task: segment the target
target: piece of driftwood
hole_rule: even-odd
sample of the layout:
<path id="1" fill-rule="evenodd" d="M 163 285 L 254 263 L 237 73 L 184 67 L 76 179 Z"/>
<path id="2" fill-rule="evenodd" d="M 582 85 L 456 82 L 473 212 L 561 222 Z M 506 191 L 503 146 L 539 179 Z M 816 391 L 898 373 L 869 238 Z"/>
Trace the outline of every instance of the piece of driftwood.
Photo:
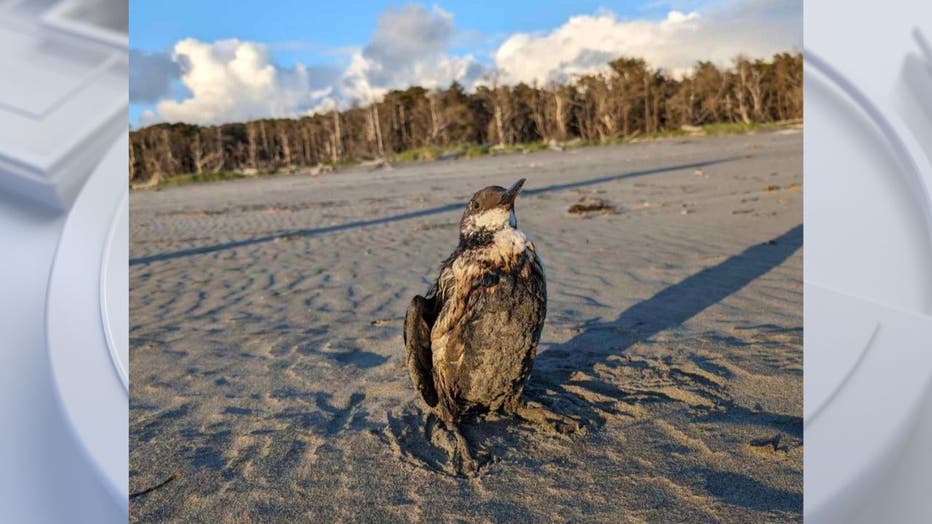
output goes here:
<path id="1" fill-rule="evenodd" d="M 160 483 L 156 485 L 143 490 L 138 492 L 133 493 L 129 495 L 129 499 L 132 500 L 136 498 L 147 494 L 155 490 L 163 487 L 167 485 L 177 479 L 181 477 L 181 471 L 176 469 L 167 479 Z"/>

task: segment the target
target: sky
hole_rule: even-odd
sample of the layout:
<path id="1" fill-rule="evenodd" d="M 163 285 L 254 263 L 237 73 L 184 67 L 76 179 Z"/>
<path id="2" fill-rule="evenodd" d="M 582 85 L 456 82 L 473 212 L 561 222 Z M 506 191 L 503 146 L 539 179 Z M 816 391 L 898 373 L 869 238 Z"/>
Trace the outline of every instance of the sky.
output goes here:
<path id="1" fill-rule="evenodd" d="M 710 60 L 725 67 L 740 53 L 753 58 L 802 49 L 802 0 L 649 0 L 645 1 L 529 0 L 412 3 L 369 0 L 333 2 L 297 1 L 148 0 L 130 2 L 130 123 L 134 128 L 166 121 L 207 125 L 269 117 L 295 117 L 380 99 L 388 90 L 420 85 L 429 88 L 445 87 L 456 80 L 470 90 L 480 83 L 566 82 L 578 74 L 598 72 L 612 59 L 623 55 L 640 57 L 672 74 L 683 74 L 698 60 Z"/>

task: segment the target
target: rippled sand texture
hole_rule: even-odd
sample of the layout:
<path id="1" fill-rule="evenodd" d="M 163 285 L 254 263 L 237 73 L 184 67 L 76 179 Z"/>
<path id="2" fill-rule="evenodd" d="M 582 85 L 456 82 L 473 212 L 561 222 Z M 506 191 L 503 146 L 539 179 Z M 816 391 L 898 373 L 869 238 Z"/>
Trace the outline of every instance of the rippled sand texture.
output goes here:
<path id="1" fill-rule="evenodd" d="M 131 502 L 132 519 L 216 522 L 295 521 L 324 516 L 340 521 L 432 521 L 755 522 L 802 519 L 802 133 L 786 131 L 738 137 L 675 139 L 641 144 L 397 166 L 390 170 L 355 169 L 321 176 L 296 175 L 136 192 L 131 195 L 131 323 L 130 492 L 158 484 L 178 469 L 182 477 Z M 468 427 L 465 432 L 498 460 L 469 481 L 451 476 L 443 454 L 424 440 L 424 408 L 415 395 L 403 364 L 402 321 L 410 296 L 425 291 L 439 263 L 455 247 L 461 206 L 473 191 L 488 184 L 509 185 L 521 176 L 529 179 L 517 204 L 520 225 L 535 242 L 547 268 L 550 311 L 526 397 L 586 421 L 588 433 L 565 441 L 506 419 Z M 567 211 L 583 197 L 601 199 L 617 210 L 577 215 Z"/>

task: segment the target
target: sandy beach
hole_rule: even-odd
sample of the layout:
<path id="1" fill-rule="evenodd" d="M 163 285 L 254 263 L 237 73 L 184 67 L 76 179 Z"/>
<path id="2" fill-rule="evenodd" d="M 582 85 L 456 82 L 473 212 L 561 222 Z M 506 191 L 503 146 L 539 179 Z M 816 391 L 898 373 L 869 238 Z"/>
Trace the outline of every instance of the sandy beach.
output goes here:
<path id="1" fill-rule="evenodd" d="M 130 301 L 130 493 L 156 485 L 180 469 L 180 478 L 130 502 L 131 521 L 222 522 L 298 522 L 324 517 L 337 521 L 392 522 L 753 522 L 802 520 L 802 255 L 802 130 L 788 130 L 743 136 L 674 138 L 644 143 L 400 165 L 387 169 L 354 168 L 316 176 L 297 174 L 131 192 Z M 516 206 L 520 226 L 536 245 L 547 269 L 549 312 L 525 398 L 585 421 L 586 431 L 567 440 L 505 418 L 464 429 L 497 460 L 472 479 L 451 477 L 443 455 L 422 436 L 425 412 L 403 365 L 402 321 L 411 296 L 425 292 L 441 261 L 455 248 L 461 207 L 476 189 L 493 184 L 507 186 L 523 176 L 528 180 Z M 584 197 L 603 199 L 612 209 L 578 215 L 567 210 Z"/>

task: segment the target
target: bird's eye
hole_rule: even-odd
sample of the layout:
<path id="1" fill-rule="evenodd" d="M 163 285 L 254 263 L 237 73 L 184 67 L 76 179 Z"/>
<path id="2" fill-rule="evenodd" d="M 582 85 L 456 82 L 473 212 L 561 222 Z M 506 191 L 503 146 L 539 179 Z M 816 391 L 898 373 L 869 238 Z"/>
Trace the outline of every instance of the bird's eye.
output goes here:
<path id="1" fill-rule="evenodd" d="M 477 201 L 472 201 L 470 204 L 471 209 L 474 210 L 478 210 L 479 208 L 479 202 Z"/>

